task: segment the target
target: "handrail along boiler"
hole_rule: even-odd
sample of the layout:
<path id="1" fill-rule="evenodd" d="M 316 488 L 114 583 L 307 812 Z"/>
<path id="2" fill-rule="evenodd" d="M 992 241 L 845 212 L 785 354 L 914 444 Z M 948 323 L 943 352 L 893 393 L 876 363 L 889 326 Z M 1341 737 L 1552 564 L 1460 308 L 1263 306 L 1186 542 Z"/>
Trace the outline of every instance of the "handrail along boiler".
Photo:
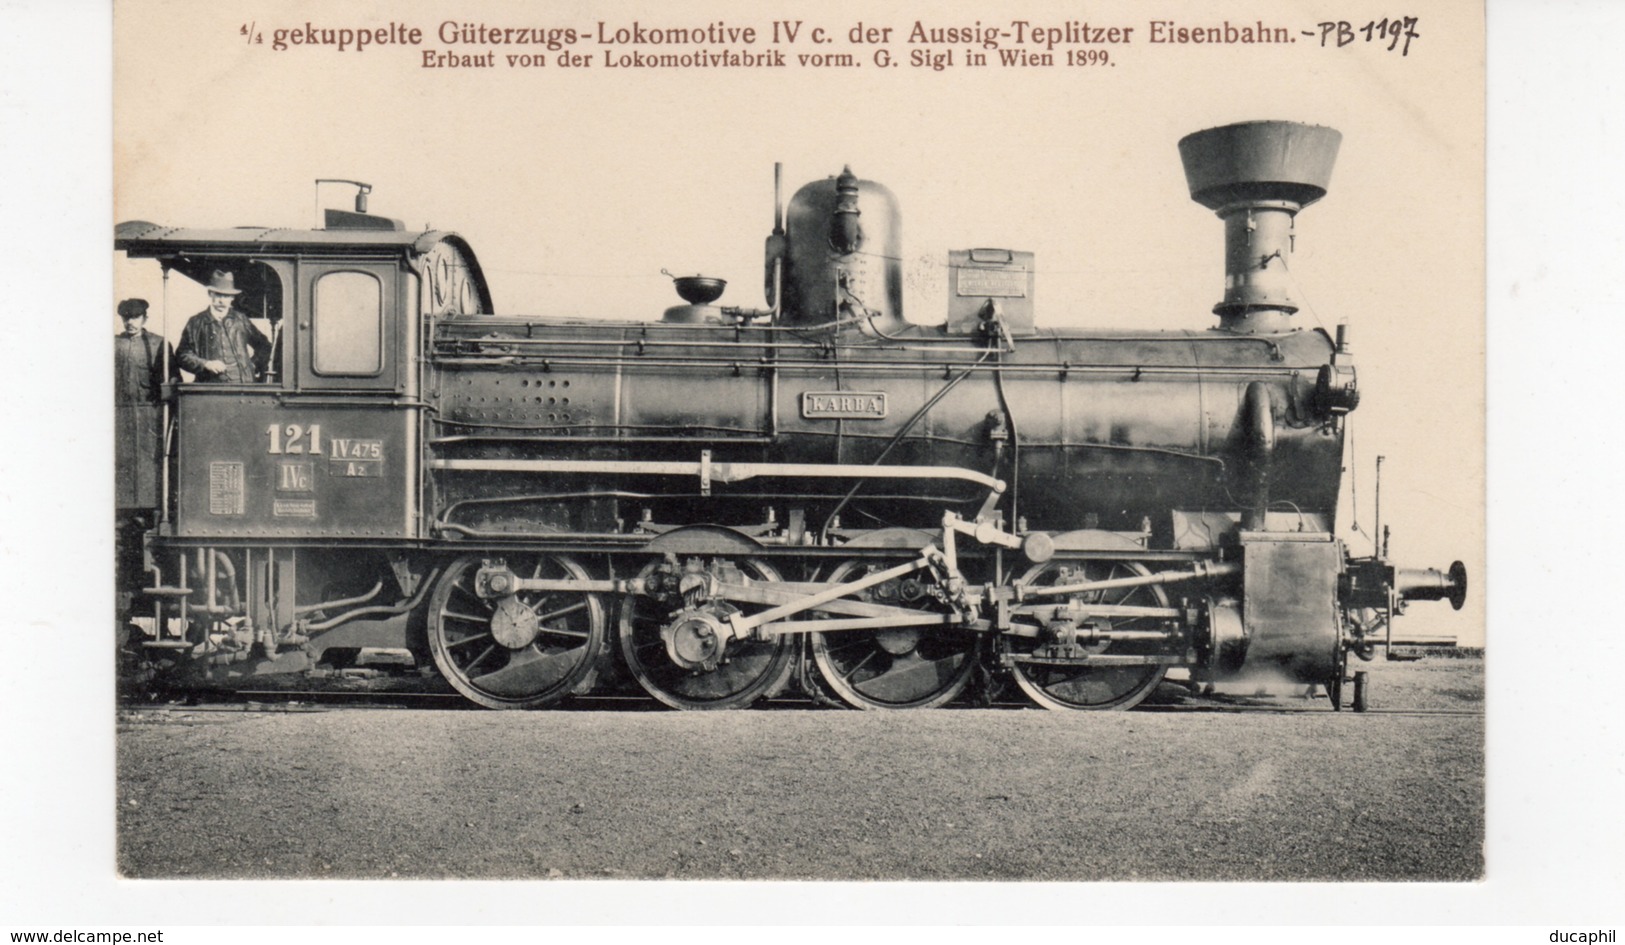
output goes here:
<path id="1" fill-rule="evenodd" d="M 138 619 L 132 662 L 223 678 L 437 673 L 472 701 L 495 708 L 542 706 L 627 675 L 661 703 L 680 708 L 738 708 L 792 686 L 859 708 L 930 707 L 1011 681 L 1040 706 L 1091 709 L 1134 706 L 1174 668 L 1198 682 L 1268 672 L 1327 687 L 1340 708 L 1347 656 L 1395 642 L 1392 618 L 1411 600 L 1464 600 L 1465 570 L 1399 569 L 1384 556 L 1354 557 L 1334 533 L 1346 418 L 1360 400 L 1345 334 L 1295 328 L 1289 266 L 1294 215 L 1325 193 L 1341 136 L 1326 127 L 1256 121 L 1201 131 L 1179 142 L 1192 197 L 1225 221 L 1227 278 L 1214 329 L 1164 332 L 1056 329 L 1036 323 L 1034 255 L 979 247 L 950 254 L 946 321 L 926 326 L 903 317 L 899 211 L 890 191 L 849 171 L 802 187 L 776 215 L 766 246 L 766 309 L 720 306 L 722 279 L 676 277 L 683 303 L 644 323 L 497 316 L 473 248 L 451 232 L 413 232 L 364 211 L 330 211 L 322 230 L 191 230 L 128 222 L 117 227 L 116 248 L 202 283 L 217 269 L 235 273 L 242 308 L 268 324 L 277 344 L 261 384 L 176 384 L 167 395 L 166 491 L 124 599 Z"/>

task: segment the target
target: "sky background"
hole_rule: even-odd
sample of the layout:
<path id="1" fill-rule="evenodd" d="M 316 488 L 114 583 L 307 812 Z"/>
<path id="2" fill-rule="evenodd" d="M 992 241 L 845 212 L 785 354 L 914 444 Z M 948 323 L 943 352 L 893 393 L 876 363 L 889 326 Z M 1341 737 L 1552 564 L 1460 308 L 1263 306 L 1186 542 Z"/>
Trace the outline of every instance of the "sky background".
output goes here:
<path id="1" fill-rule="evenodd" d="M 1352 419 L 1341 528 L 1356 553 L 1367 553 L 1375 516 L 1374 458 L 1384 455 L 1383 513 L 1400 564 L 1442 568 L 1461 558 L 1474 578 L 1467 609 L 1415 605 L 1406 628 L 1483 644 L 1483 201 L 1483 21 L 1471 3 L 1431 4 L 1406 55 L 1362 40 L 1338 50 L 1297 34 L 1324 18 L 1298 3 L 1160 4 L 1155 17 L 1182 25 L 1286 25 L 1299 42 L 1277 46 L 1151 45 L 1143 5 L 1030 2 L 1002 13 L 959 3 L 924 9 L 888 2 L 828 2 L 786 16 L 752 4 L 708 0 L 671 12 L 639 3 L 503 3 L 210 4 L 144 0 L 115 8 L 115 217 L 189 226 L 313 226 L 317 178 L 354 178 L 372 183 L 371 210 L 417 227 L 453 229 L 472 241 L 501 313 L 651 320 L 677 301 L 660 269 L 727 278 L 723 304 L 761 306 L 762 241 L 772 226 L 773 162 L 784 162 L 785 194 L 846 167 L 893 190 L 902 210 L 906 316 L 927 324 L 945 316 L 948 251 L 988 245 L 1036 253 L 1038 323 L 1058 327 L 1207 329 L 1223 286 L 1223 223 L 1189 199 L 1175 142 L 1202 128 L 1244 120 L 1281 119 L 1328 125 L 1344 134 L 1328 197 L 1299 215 L 1293 272 L 1306 305 L 1295 323 L 1309 329 L 1347 322 L 1364 400 Z M 420 68 L 444 21 L 551 27 L 755 26 L 762 52 L 776 18 L 804 20 L 798 43 L 778 46 L 794 61 L 820 26 L 836 40 L 819 51 L 854 53 L 859 68 L 762 70 L 604 68 L 603 57 L 635 48 L 581 43 L 591 68 L 508 69 L 503 56 L 537 47 L 455 46 L 460 53 L 498 52 L 495 69 Z M 1008 26 L 1011 20 L 1135 27 L 1134 44 L 1107 48 L 1116 65 L 1051 69 L 1000 67 L 996 53 L 959 43 L 932 51 L 987 51 L 990 65 L 937 70 L 909 66 L 911 26 Z M 275 29 L 403 24 L 424 30 L 423 47 L 273 48 Z M 114 294 L 160 300 L 155 263 L 119 260 Z M 892 28 L 893 68 L 875 67 L 872 46 L 847 43 L 857 24 Z M 178 278 L 171 287 L 169 336 L 204 305 L 201 291 Z M 1384 18 L 1392 6 L 1374 2 L 1340 6 L 1338 16 L 1356 24 Z M 327 185 L 321 205 L 349 207 L 350 189 Z M 247 43 L 250 23 L 266 43 Z"/>

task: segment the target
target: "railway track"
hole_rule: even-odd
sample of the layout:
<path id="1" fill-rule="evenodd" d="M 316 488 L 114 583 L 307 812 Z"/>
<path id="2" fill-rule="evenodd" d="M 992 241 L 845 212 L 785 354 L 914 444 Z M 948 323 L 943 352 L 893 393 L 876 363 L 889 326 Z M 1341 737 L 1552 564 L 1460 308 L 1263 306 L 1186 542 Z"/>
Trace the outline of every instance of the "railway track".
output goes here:
<path id="1" fill-rule="evenodd" d="M 360 709 L 383 710 L 434 710 L 485 711 L 452 693 L 431 693 L 257 690 L 241 690 L 228 693 L 203 693 L 160 702 L 121 701 L 119 708 L 124 711 L 249 712 L 310 712 Z M 1335 712 L 1324 697 L 1204 695 L 1181 693 L 1177 687 L 1166 687 L 1174 691 L 1154 697 L 1131 711 L 1143 714 L 1253 714 L 1298 715 Z M 654 712 L 667 710 L 652 700 L 638 695 L 608 695 L 575 696 L 545 711 L 559 713 L 596 712 Z M 1362 715 L 1427 717 L 1484 717 L 1483 709 L 1457 709 L 1396 706 L 1367 708 Z M 821 711 L 830 708 L 806 697 L 789 697 L 765 700 L 752 711 Z M 1003 698 L 983 707 L 964 704 L 945 707 L 950 710 L 980 709 L 1002 711 L 1033 710 L 1032 704 Z"/>

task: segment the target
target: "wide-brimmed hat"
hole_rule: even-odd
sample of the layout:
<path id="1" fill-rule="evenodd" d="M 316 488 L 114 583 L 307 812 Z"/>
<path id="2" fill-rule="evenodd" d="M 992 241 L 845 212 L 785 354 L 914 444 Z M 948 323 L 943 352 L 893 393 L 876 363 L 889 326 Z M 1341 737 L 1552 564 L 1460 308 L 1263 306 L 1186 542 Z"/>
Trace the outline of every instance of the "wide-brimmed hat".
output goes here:
<path id="1" fill-rule="evenodd" d="M 120 302 L 117 308 L 118 315 L 122 318 L 146 317 L 149 306 L 147 300 L 136 298 L 130 298 Z"/>
<path id="2" fill-rule="evenodd" d="M 216 269 L 211 275 L 207 289 L 210 293 L 224 295 L 237 295 L 242 291 L 235 287 L 233 272 Z"/>

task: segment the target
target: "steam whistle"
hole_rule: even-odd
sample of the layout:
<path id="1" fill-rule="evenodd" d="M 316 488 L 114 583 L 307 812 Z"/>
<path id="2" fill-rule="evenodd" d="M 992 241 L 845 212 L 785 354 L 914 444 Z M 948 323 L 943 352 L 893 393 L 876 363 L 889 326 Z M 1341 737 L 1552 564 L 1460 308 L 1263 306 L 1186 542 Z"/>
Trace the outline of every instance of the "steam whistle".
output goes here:
<path id="1" fill-rule="evenodd" d="M 837 203 L 831 215 L 830 245 L 839 254 L 846 255 L 857 251 L 862 242 L 862 232 L 859 219 L 861 211 L 858 205 L 859 193 L 856 178 L 847 165 L 836 180 Z"/>

